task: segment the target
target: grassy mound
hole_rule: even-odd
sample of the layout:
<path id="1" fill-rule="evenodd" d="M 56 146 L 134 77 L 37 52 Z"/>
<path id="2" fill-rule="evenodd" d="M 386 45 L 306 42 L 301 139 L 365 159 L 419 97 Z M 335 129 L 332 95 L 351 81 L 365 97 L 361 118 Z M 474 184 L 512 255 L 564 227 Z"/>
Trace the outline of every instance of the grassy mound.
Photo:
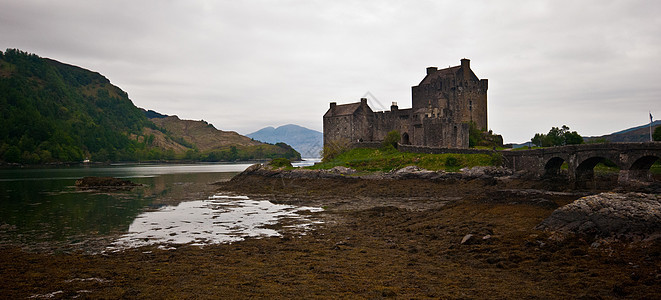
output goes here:
<path id="1" fill-rule="evenodd" d="M 440 170 L 451 171 L 457 171 L 464 167 L 485 166 L 499 166 L 502 160 L 500 154 L 428 154 L 400 152 L 395 149 L 374 149 L 358 148 L 339 154 L 330 161 L 311 166 L 306 168 L 313 169 L 328 169 L 338 166 L 343 166 L 362 171 L 372 172 L 379 171 L 385 172 L 413 165 L 429 170 L 436 171 Z"/>

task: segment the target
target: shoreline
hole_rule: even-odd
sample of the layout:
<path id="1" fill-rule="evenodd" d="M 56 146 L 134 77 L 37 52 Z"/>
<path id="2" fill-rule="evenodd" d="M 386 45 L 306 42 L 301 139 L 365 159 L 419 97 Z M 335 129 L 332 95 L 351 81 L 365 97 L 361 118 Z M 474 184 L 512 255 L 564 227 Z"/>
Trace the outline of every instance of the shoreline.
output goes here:
<path id="1" fill-rule="evenodd" d="M 248 239 L 241 242 L 200 247 L 181 245 L 169 250 L 147 247 L 100 255 L 27 253 L 15 248 L 0 247 L 0 276 L 7 278 L 0 286 L 7 297 L 22 298 L 59 292 L 56 297 L 129 298 L 240 298 L 259 297 L 332 298 L 608 298 L 649 298 L 661 294 L 661 242 L 657 240 L 645 243 L 615 242 L 594 247 L 592 240 L 577 235 L 558 240 L 553 233 L 535 228 L 558 208 L 586 195 L 598 194 L 613 189 L 574 190 L 558 182 L 519 178 L 495 179 L 486 177 L 425 179 L 419 178 L 381 179 L 357 178 L 336 174 L 329 178 L 304 178 L 293 176 L 263 176 L 245 172 L 229 181 L 216 183 L 210 187 L 217 192 L 230 193 L 286 204 L 324 207 L 324 212 L 309 214 L 323 221 L 301 235 L 284 221 L 269 227 L 282 231 L 282 237 Z"/>

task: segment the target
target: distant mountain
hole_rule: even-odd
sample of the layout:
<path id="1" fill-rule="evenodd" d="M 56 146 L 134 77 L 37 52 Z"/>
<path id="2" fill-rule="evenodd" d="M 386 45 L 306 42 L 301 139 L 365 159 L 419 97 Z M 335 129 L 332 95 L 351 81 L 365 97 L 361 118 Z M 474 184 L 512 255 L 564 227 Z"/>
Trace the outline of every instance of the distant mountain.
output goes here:
<path id="1" fill-rule="evenodd" d="M 587 141 L 597 139 L 604 139 L 610 142 L 648 142 L 650 139 L 650 124 L 643 125 L 634 127 L 606 135 L 593 137 L 583 137 Z M 661 120 L 657 120 L 652 123 L 652 132 L 654 132 L 655 128 L 661 125 Z"/>
<path id="2" fill-rule="evenodd" d="M 220 131 L 204 121 L 188 121 L 137 108 L 128 97 L 127 93 L 112 84 L 101 74 L 15 49 L 7 49 L 4 53 L 0 50 L 0 163 L 36 164 L 70 162 L 79 162 L 85 160 L 102 161 L 176 160 L 181 159 L 211 161 L 262 159 L 279 157 L 300 158 L 300 154 L 285 144 L 271 145 L 257 142 L 233 132 Z"/>
<path id="3" fill-rule="evenodd" d="M 313 130 L 300 126 L 292 124 L 288 124 L 277 128 L 271 127 L 267 127 L 246 135 L 247 136 L 256 140 L 267 143 L 272 143 L 283 142 L 290 145 L 299 152 L 301 153 L 302 157 L 319 157 L 323 146 L 323 135 L 320 131 Z"/>

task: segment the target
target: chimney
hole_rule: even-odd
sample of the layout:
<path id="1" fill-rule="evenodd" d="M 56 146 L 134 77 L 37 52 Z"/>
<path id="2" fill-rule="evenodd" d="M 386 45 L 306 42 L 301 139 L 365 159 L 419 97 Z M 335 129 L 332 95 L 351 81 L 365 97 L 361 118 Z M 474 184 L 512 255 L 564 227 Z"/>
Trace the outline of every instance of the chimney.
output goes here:
<path id="1" fill-rule="evenodd" d="M 399 109 L 398 108 L 397 102 L 392 102 L 391 109 L 391 111 L 395 111 Z"/>
<path id="2" fill-rule="evenodd" d="M 334 109 L 336 106 L 336 102 L 330 102 L 330 109 Z"/>
<path id="3" fill-rule="evenodd" d="M 439 69 L 436 67 L 427 67 L 426 71 L 427 73 L 427 75 L 429 75 L 437 71 Z"/>
<path id="4" fill-rule="evenodd" d="M 465 58 L 461 59 L 461 68 L 466 70 L 469 69 L 470 69 L 470 60 Z"/>
<path id="5" fill-rule="evenodd" d="M 360 101 L 361 99 L 361 104 L 367 105 L 367 98 L 361 98 Z"/>

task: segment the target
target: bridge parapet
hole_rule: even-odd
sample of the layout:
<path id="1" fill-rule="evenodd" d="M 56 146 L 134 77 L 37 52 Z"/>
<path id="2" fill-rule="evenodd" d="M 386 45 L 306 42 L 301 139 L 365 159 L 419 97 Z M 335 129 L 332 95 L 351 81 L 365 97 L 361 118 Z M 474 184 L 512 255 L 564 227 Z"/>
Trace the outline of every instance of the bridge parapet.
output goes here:
<path id="1" fill-rule="evenodd" d="M 516 151 L 502 151 L 505 165 L 515 170 L 524 170 L 540 176 L 558 174 L 561 166 L 565 161 L 568 165 L 568 175 L 570 180 L 575 181 L 587 180 L 594 177 L 593 169 L 598 163 L 608 160 L 616 164 L 620 169 L 619 181 L 624 182 L 635 180 L 641 180 L 648 181 L 652 179 L 648 171 L 654 162 L 661 158 L 661 142 L 649 142 L 645 143 L 611 143 L 575 145 Z"/>

